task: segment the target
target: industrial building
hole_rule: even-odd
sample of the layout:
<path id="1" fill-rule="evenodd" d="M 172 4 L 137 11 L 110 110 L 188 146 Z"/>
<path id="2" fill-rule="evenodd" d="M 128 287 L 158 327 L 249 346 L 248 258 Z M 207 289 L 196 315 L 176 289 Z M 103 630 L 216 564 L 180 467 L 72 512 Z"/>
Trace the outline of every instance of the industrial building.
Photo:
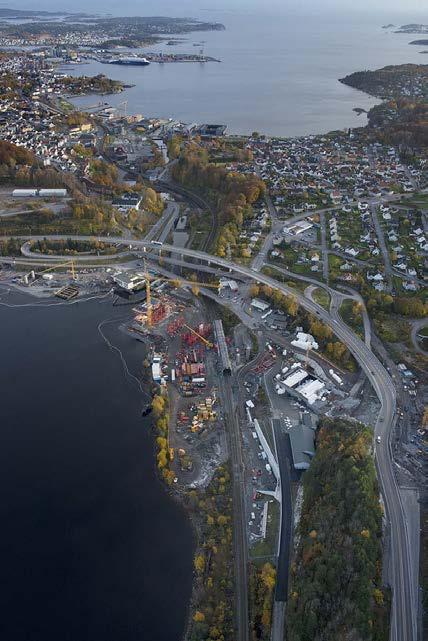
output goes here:
<path id="1" fill-rule="evenodd" d="M 233 292 L 237 292 L 239 288 L 237 283 L 235 280 L 220 278 L 219 285 L 219 289 L 229 289 Z"/>
<path id="2" fill-rule="evenodd" d="M 309 231 L 313 226 L 313 222 L 309 222 L 304 220 L 303 221 L 299 221 L 289 226 L 285 226 L 283 230 L 285 234 L 299 235 L 300 234 Z"/>
<path id="3" fill-rule="evenodd" d="M 53 197 L 58 198 L 63 198 L 67 197 L 67 189 L 14 189 L 12 193 L 12 198 L 38 198 L 36 197 L 45 198 Z"/>
<path id="4" fill-rule="evenodd" d="M 296 338 L 290 343 L 295 347 L 299 348 L 306 351 L 311 349 L 318 350 L 319 346 L 312 335 L 302 332 L 297 332 Z"/>
<path id="5" fill-rule="evenodd" d="M 253 298 L 251 302 L 251 307 L 255 309 L 260 312 L 265 312 L 270 309 L 270 304 L 266 302 L 256 298 Z"/>
<path id="6" fill-rule="evenodd" d="M 281 395 L 288 391 L 290 394 L 295 395 L 304 400 L 307 404 L 311 406 L 318 401 L 322 400 L 326 390 L 325 383 L 317 378 L 302 367 L 298 363 L 294 363 L 291 367 L 291 371 L 286 377 L 282 379 L 281 374 L 277 375 L 275 382 L 275 387 L 277 394 Z"/>
<path id="7" fill-rule="evenodd" d="M 226 125 L 214 124 L 203 124 L 199 129 L 199 133 L 202 138 L 211 138 L 224 135 L 227 127 Z"/>
<path id="8" fill-rule="evenodd" d="M 315 453 L 315 439 L 316 423 L 313 415 L 307 414 L 303 414 L 300 422 L 288 428 L 288 435 L 289 435 L 294 468 L 297 470 L 305 470 L 309 468 L 312 459 Z"/>
<path id="9" fill-rule="evenodd" d="M 121 288 L 126 291 L 131 292 L 137 291 L 141 289 L 145 286 L 146 282 L 145 274 L 140 272 L 128 271 L 126 272 L 120 272 L 113 276 L 114 282 Z"/>

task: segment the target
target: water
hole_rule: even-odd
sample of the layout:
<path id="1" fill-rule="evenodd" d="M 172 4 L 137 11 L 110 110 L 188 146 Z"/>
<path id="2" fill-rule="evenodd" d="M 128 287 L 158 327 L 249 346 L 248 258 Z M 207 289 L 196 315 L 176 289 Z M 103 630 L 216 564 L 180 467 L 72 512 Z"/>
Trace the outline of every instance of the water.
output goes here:
<path id="1" fill-rule="evenodd" d="M 117 331 L 118 319 L 130 309 L 112 308 L 111 303 L 83 303 L 73 306 L 8 308 L 0 306 L 0 324 L 2 329 L 0 487 L 0 565 L 2 570 L 0 638 L 15 641 L 179 641 L 184 627 L 191 590 L 193 545 L 192 530 L 182 510 L 168 495 L 156 476 L 149 420 L 140 417 L 142 398 L 132 380 L 126 378 L 118 355 L 109 351 L 96 328 L 105 317 L 117 320 L 104 328 L 108 338 L 124 352 L 133 372 L 140 368 L 145 346 Z M 0 303 L 27 303 L 35 300 L 0 290 Z"/>
<path id="2" fill-rule="evenodd" d="M 204 50 L 206 54 L 220 59 L 221 63 L 152 64 L 148 67 L 119 67 L 96 63 L 76 67 L 71 73 L 90 75 L 102 73 L 136 86 L 122 94 L 104 98 L 114 105 L 128 100 L 128 113 L 141 113 L 145 115 L 177 118 L 185 122 L 211 122 L 227 124 L 229 133 L 250 133 L 255 130 L 272 135 L 289 136 L 323 132 L 366 124 L 366 115 L 359 116 L 353 110 L 354 106 L 368 109 L 378 102 L 365 94 L 339 83 L 338 79 L 354 71 L 408 62 L 428 62 L 428 58 L 421 55 L 418 47 L 410 46 L 411 36 L 386 32 L 381 28 L 388 16 L 370 16 L 341 13 L 302 16 L 208 11 L 195 10 L 192 15 L 201 19 L 221 21 L 226 25 L 226 31 L 193 33 L 187 36 L 186 42 L 173 46 L 147 47 L 142 53 L 150 50 L 193 53 L 200 51 L 192 44 L 205 40 Z M 88 96 L 73 101 L 79 106 L 96 105 L 100 97 Z M 416 16 L 399 16 L 394 24 L 401 24 Z"/>

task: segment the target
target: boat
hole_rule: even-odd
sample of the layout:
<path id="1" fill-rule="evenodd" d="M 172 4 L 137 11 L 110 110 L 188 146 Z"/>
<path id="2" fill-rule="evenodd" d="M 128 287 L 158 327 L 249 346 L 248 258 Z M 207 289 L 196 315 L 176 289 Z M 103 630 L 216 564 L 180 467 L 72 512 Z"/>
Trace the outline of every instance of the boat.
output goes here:
<path id="1" fill-rule="evenodd" d="M 108 64 L 125 65 L 146 66 L 150 64 L 150 63 L 146 58 L 142 57 L 143 58 L 137 57 L 130 57 L 128 58 L 118 58 L 112 59 L 108 61 Z"/>

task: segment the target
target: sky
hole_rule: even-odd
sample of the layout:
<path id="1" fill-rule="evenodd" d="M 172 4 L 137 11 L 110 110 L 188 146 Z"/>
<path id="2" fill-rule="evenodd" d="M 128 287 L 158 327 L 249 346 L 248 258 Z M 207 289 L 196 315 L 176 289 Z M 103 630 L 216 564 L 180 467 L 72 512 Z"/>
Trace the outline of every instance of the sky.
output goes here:
<path id="1" fill-rule="evenodd" d="M 327 9 L 338 9 L 343 13 L 347 11 L 355 11 L 371 13 L 389 13 L 394 14 L 415 12 L 416 17 L 426 14 L 428 19 L 428 0 L 357 0 L 282 0 L 120 0 L 62 0 L 0 0 L 0 7 L 50 10 L 65 9 L 70 11 L 79 10 L 110 12 L 118 15 L 122 10 L 124 14 L 149 15 L 183 15 L 187 12 L 192 13 L 195 9 L 206 10 L 212 13 L 216 10 L 224 12 L 233 11 L 283 13 L 298 11 L 302 13 L 309 12 L 320 12 Z"/>

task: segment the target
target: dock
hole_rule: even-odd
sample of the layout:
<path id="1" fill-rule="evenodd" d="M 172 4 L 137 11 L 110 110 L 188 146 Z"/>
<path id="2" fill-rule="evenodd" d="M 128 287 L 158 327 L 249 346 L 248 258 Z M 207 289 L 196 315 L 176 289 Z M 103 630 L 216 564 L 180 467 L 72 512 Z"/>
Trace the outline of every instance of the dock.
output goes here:
<path id="1" fill-rule="evenodd" d="M 72 285 L 68 285 L 64 286 L 55 292 L 55 296 L 64 300 L 70 300 L 76 297 L 79 293 L 79 289 L 76 285 L 70 284 Z"/>

